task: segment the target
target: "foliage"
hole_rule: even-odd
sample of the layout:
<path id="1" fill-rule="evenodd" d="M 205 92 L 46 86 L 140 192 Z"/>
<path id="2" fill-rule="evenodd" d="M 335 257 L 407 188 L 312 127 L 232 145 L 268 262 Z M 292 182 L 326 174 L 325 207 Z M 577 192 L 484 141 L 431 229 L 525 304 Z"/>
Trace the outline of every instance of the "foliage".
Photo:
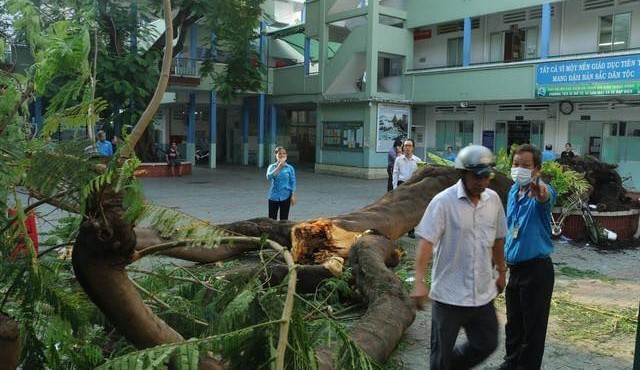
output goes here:
<path id="1" fill-rule="evenodd" d="M 507 148 L 500 148 L 496 156 L 496 169 L 500 172 L 504 174 L 510 179 L 510 174 L 512 159 L 511 153 L 513 153 L 517 147 L 517 144 L 513 144 L 507 152 Z"/>
<path id="2" fill-rule="evenodd" d="M 177 210 L 152 204 L 146 204 L 140 218 L 140 222 L 149 222 L 151 226 L 161 237 L 172 238 L 176 240 L 191 240 L 191 245 L 202 246 L 214 246 L 219 244 L 219 238 L 228 234 L 227 232 L 209 223 Z"/>
<path id="3" fill-rule="evenodd" d="M 3 278 L 0 282 L 0 289 L 4 296 L 3 304 L 0 309 L 14 317 L 20 326 L 22 345 L 22 368 L 63 369 L 90 368 L 104 361 L 101 349 L 104 343 L 104 325 L 95 307 L 87 298 L 80 287 L 75 284 L 69 261 L 59 260 L 52 256 L 36 259 L 29 238 L 22 238 L 20 234 L 24 235 L 24 230 L 10 228 L 0 241 L 0 268 L 3 272 Z M 26 254 L 17 254 L 13 251 L 18 240 L 27 243 Z"/>
<path id="4" fill-rule="evenodd" d="M 451 167 L 454 166 L 454 162 L 453 162 L 441 157 L 434 153 L 428 152 L 427 155 L 428 157 L 433 163 L 438 165 Z"/>
<path id="5" fill-rule="evenodd" d="M 546 177 L 550 179 L 550 182 L 556 191 L 559 198 L 573 192 L 581 196 L 587 192 L 589 188 L 588 182 L 584 179 L 584 175 L 572 170 L 565 168 L 556 161 L 548 161 L 543 163 L 541 173 Z"/>

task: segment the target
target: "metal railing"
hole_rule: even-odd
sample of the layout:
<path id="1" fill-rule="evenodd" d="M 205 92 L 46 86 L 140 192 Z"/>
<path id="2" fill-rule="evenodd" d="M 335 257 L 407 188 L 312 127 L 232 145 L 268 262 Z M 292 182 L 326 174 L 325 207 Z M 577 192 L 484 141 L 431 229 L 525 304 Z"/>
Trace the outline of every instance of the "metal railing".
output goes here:
<path id="1" fill-rule="evenodd" d="M 177 57 L 173 59 L 171 67 L 171 75 L 182 76 L 195 77 L 199 77 L 200 66 L 203 60 L 189 58 Z"/>

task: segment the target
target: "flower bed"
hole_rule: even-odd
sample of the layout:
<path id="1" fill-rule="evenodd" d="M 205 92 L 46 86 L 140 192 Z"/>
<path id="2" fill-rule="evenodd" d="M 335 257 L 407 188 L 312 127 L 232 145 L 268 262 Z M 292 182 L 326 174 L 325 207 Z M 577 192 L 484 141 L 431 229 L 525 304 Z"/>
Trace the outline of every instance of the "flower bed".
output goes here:
<path id="1" fill-rule="evenodd" d="M 136 177 L 170 177 L 171 173 L 169 167 L 166 162 L 143 162 L 136 170 Z M 182 176 L 188 176 L 192 174 L 192 166 L 191 162 L 182 162 L 181 165 L 182 172 Z M 178 170 L 176 167 L 175 172 L 177 176 Z"/>
<path id="2" fill-rule="evenodd" d="M 591 212 L 594 219 L 599 226 L 615 232 L 618 240 L 625 240 L 633 237 L 637 230 L 640 214 L 640 209 L 633 209 L 626 211 L 600 212 Z M 571 213 L 565 218 L 562 230 L 562 235 L 575 240 L 586 239 L 586 233 L 584 221 L 580 213 L 576 211 Z M 560 209 L 556 208 L 553 213 L 556 220 L 560 217 Z"/>

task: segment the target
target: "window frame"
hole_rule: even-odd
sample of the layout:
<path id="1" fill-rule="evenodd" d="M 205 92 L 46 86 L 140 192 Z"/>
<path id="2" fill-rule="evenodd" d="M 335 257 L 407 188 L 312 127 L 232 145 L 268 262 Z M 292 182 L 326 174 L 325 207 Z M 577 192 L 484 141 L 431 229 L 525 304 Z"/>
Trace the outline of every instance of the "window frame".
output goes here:
<path id="1" fill-rule="evenodd" d="M 630 49 L 631 30 L 632 24 L 632 12 L 623 12 L 619 13 L 616 13 L 598 16 L 598 35 L 596 47 L 598 53 L 609 53 L 617 51 L 626 50 Z M 615 47 L 616 23 L 616 19 L 621 16 L 628 16 L 628 21 L 626 26 L 627 30 L 626 38 L 624 42 L 625 47 L 617 49 Z M 602 22 L 605 17 L 611 17 L 611 21 L 610 40 L 608 45 L 602 45 L 602 36 L 603 26 Z"/>

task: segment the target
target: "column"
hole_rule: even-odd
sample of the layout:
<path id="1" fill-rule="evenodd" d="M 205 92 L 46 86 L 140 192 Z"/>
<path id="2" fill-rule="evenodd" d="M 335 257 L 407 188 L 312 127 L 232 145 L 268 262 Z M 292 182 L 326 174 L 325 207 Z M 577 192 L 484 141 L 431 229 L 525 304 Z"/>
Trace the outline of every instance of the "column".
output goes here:
<path id="1" fill-rule="evenodd" d="M 194 167 L 195 165 L 195 133 L 196 119 L 195 115 L 196 107 L 196 93 L 190 93 L 189 96 L 188 115 L 187 140 L 186 147 L 185 160 L 191 162 Z"/>
<path id="2" fill-rule="evenodd" d="M 249 146 L 248 142 L 249 130 L 249 113 L 248 98 L 244 98 L 242 108 L 242 131 L 243 141 L 242 148 L 243 152 L 242 157 L 242 165 L 248 165 L 249 161 Z"/>
<path id="3" fill-rule="evenodd" d="M 470 65 L 471 55 L 471 18 L 467 17 L 464 19 L 463 42 L 463 50 L 462 65 L 466 67 Z"/>
<path id="4" fill-rule="evenodd" d="M 43 114 L 42 98 L 37 98 L 34 102 L 34 120 L 35 130 L 38 135 L 39 135 L 43 127 L 43 119 L 42 112 Z"/>
<path id="5" fill-rule="evenodd" d="M 197 52 L 197 38 L 198 28 L 197 24 L 192 24 L 190 31 L 190 43 L 189 48 L 190 48 L 189 52 L 190 56 L 189 67 L 190 72 L 189 75 L 192 76 L 197 76 L 196 69 L 196 61 L 198 57 Z"/>
<path id="6" fill-rule="evenodd" d="M 311 45 L 310 38 L 305 36 L 304 41 L 304 74 L 307 75 L 310 73 L 310 53 Z"/>
<path id="7" fill-rule="evenodd" d="M 216 168 L 217 162 L 217 99 L 216 92 L 212 90 L 210 93 L 210 112 L 209 116 L 210 134 L 209 162 L 209 168 Z"/>
<path id="8" fill-rule="evenodd" d="M 130 6 L 130 16 L 131 22 L 133 26 L 133 31 L 130 36 L 130 51 L 137 51 L 138 42 L 137 38 L 138 28 L 138 12 L 137 3 L 133 2 Z"/>
<path id="9" fill-rule="evenodd" d="M 270 148 L 269 152 L 271 153 L 269 157 L 271 162 L 271 163 L 275 162 L 275 155 L 276 139 L 277 111 L 277 107 L 275 104 L 271 104 L 270 107 Z"/>
<path id="10" fill-rule="evenodd" d="M 257 160 L 257 166 L 261 168 L 264 166 L 264 142 L 265 120 L 265 99 L 266 99 L 264 91 L 259 92 L 258 117 L 258 137 Z M 264 22 L 260 22 L 260 33 L 259 46 L 260 60 L 263 65 L 267 64 L 266 63 L 266 35 L 264 34 L 265 24 Z"/>
<path id="11" fill-rule="evenodd" d="M 541 42 L 540 59 L 547 59 L 549 56 L 549 49 L 551 33 L 551 7 L 550 3 L 544 3 L 542 6 L 541 34 Z"/>

